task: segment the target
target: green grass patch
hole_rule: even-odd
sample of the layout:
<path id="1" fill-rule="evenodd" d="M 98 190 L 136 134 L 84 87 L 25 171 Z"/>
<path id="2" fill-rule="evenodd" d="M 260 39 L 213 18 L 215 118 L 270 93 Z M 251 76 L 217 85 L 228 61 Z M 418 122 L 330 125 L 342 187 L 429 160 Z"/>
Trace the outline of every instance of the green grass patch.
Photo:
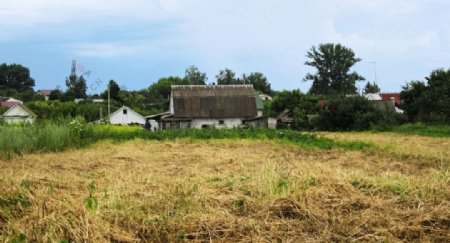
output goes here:
<path id="1" fill-rule="evenodd" d="M 388 127 L 384 127 L 376 126 L 372 128 L 372 132 L 390 132 L 408 135 L 415 135 L 431 137 L 450 137 L 450 125 L 429 125 L 421 123 L 417 123 L 413 124 L 406 124 L 399 126 Z"/>
<path id="2" fill-rule="evenodd" d="M 336 141 L 309 133 L 305 133 L 289 130 L 257 129 L 195 129 L 173 130 L 165 130 L 153 132 L 137 127 L 128 127 L 105 125 L 89 125 L 75 119 L 67 124 L 47 124 L 12 126 L 6 126 L 0 127 L 0 156 L 7 159 L 17 155 L 39 152 L 53 152 L 62 151 L 69 148 L 79 148 L 84 147 L 102 140 L 111 140 L 114 142 L 119 142 L 137 139 L 162 141 L 167 140 L 185 139 L 194 140 L 225 139 L 238 140 L 242 139 L 259 140 L 269 140 L 308 148 L 327 149 L 339 148 L 353 150 L 361 150 L 377 147 L 373 144 L 356 141 Z"/>

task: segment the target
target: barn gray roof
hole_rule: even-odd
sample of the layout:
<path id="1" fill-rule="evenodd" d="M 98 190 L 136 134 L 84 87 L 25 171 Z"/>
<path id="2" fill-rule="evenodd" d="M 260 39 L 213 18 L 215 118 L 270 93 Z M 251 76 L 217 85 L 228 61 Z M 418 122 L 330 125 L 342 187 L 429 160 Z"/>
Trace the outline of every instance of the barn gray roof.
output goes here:
<path id="1" fill-rule="evenodd" d="M 255 93 L 254 89 L 252 85 L 173 85 L 172 87 L 171 94 L 173 99 L 174 117 L 181 118 L 247 118 L 257 116 Z"/>

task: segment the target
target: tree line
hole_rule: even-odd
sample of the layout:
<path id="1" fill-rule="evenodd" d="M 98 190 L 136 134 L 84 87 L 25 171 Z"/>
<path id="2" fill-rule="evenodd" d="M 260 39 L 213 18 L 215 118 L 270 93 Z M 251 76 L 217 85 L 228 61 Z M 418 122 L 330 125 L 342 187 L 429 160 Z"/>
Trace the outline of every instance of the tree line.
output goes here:
<path id="1" fill-rule="evenodd" d="M 411 81 L 402 87 L 400 108 L 405 110 L 405 116 L 401 118 L 396 115 L 389 116 L 385 114 L 376 113 L 368 102 L 360 97 L 349 97 L 358 95 L 356 83 L 367 80 L 351 68 L 356 64 L 361 61 L 351 49 L 340 44 L 326 43 L 311 48 L 306 54 L 307 60 L 304 64 L 314 68 L 316 72 L 306 74 L 303 81 L 307 82 L 312 81 L 311 87 L 307 93 L 303 93 L 299 90 L 285 91 L 278 92 L 273 90 L 266 76 L 260 72 L 255 72 L 239 76 L 232 70 L 228 68 L 219 71 L 213 82 L 209 82 L 206 73 L 202 72 L 195 66 L 191 66 L 186 69 L 184 77 L 171 76 L 161 78 L 146 88 L 134 91 L 128 91 L 121 88 L 116 80 L 110 80 L 108 84 L 113 107 L 126 105 L 144 115 L 167 111 L 171 85 L 203 85 L 207 84 L 228 85 L 252 84 L 256 91 L 274 96 L 272 102 L 265 101 L 265 115 L 275 116 L 287 108 L 294 112 L 295 124 L 296 128 L 303 128 L 309 126 L 305 115 L 312 114 L 319 114 L 323 121 L 336 121 L 336 124 L 329 124 L 324 127 L 342 129 L 343 124 L 362 123 L 358 127 L 366 127 L 379 120 L 388 121 L 407 121 L 414 122 L 418 121 L 434 123 L 449 123 L 450 115 L 449 97 L 450 91 L 450 70 L 439 69 L 434 71 L 423 81 Z M 24 100 L 43 117 L 52 119 L 57 116 L 72 116 L 81 114 L 89 120 L 97 119 L 100 115 L 99 108 L 106 111 L 104 104 L 95 104 L 88 100 L 96 97 L 105 99 L 109 96 L 107 90 L 97 94 L 87 95 L 87 82 L 84 75 L 71 74 L 65 79 L 66 91 L 54 90 L 50 95 L 50 102 L 43 102 L 43 98 L 35 93 L 33 89 L 35 82 L 30 76 L 29 69 L 18 64 L 1 64 L 0 69 L 0 96 L 10 96 Z M 379 86 L 374 82 L 367 81 L 362 93 L 375 93 L 380 92 Z M 336 113 L 319 105 L 318 100 L 329 100 L 329 106 L 336 107 L 340 112 Z M 72 101 L 77 98 L 87 99 L 76 107 Z M 347 117 L 342 114 L 348 113 Z"/>

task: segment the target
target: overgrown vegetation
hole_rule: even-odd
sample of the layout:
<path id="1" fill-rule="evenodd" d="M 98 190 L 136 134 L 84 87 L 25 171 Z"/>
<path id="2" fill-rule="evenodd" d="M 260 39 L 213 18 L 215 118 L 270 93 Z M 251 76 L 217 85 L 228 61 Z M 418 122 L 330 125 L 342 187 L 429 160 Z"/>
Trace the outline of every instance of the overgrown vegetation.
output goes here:
<path id="1" fill-rule="evenodd" d="M 361 149 L 373 147 L 369 144 L 354 142 L 334 142 L 333 140 L 319 137 L 311 134 L 302 133 L 290 130 L 282 130 L 260 129 L 253 130 L 249 129 L 233 129 L 229 130 L 221 129 L 203 129 L 165 130 L 153 132 L 137 127 L 125 127 L 105 125 L 87 125 L 81 117 L 73 120 L 67 125 L 63 125 L 64 122 L 59 123 L 15 126 L 9 126 L 5 125 L 0 128 L 0 150 L 4 158 L 10 158 L 15 155 L 19 155 L 36 152 L 50 152 L 61 151 L 68 148 L 78 148 L 87 146 L 101 140 L 125 141 L 138 138 L 148 140 L 164 140 L 187 139 L 197 140 L 220 139 L 243 139 L 266 140 L 274 140 L 278 142 L 293 144 L 304 147 L 310 147 L 322 149 L 340 148 L 351 149 Z"/>
<path id="2" fill-rule="evenodd" d="M 354 130 L 358 131 L 367 130 L 374 126 L 383 127 L 390 127 L 402 124 L 404 120 L 403 115 L 390 111 L 382 111 L 376 108 L 367 99 L 357 96 L 356 97 L 334 98 L 328 100 L 326 107 L 319 112 L 319 116 L 312 121 L 312 126 L 320 130 L 329 131 L 343 131 Z"/>

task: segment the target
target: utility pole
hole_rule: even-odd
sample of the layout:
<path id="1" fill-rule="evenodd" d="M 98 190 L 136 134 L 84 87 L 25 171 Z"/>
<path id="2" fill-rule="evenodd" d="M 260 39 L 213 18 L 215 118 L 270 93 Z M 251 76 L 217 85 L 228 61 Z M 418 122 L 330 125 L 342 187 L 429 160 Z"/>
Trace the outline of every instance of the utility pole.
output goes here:
<path id="1" fill-rule="evenodd" d="M 370 62 L 368 63 L 373 64 L 374 71 L 375 77 L 375 82 L 377 85 L 378 82 L 377 77 L 376 66 L 376 62 Z"/>

